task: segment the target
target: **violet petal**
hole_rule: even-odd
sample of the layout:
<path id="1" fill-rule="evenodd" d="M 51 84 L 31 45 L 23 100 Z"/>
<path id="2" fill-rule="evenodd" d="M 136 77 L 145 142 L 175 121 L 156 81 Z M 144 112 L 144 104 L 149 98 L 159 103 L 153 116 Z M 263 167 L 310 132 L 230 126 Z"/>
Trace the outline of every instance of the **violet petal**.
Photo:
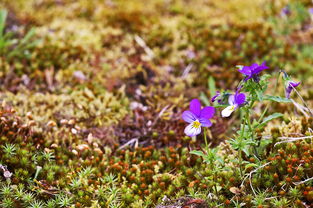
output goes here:
<path id="1" fill-rule="evenodd" d="M 236 94 L 235 98 L 235 102 L 237 105 L 241 105 L 245 103 L 246 99 L 246 97 L 244 93 L 238 93 L 240 94 Z"/>
<path id="2" fill-rule="evenodd" d="M 238 70 L 239 72 L 245 75 L 250 76 L 251 74 L 251 68 L 249 66 L 245 66 L 240 70 Z"/>
<path id="3" fill-rule="evenodd" d="M 211 98 L 211 102 L 215 102 L 218 96 L 219 97 L 220 96 L 220 92 L 218 91 L 216 91 L 216 95 L 215 95 Z"/>
<path id="4" fill-rule="evenodd" d="M 200 116 L 201 108 L 201 104 L 199 100 L 197 99 L 193 99 L 190 103 L 190 111 L 195 114 L 198 118 Z"/>
<path id="5" fill-rule="evenodd" d="M 293 89 L 300 85 L 301 82 L 297 82 L 289 81 L 285 90 L 285 94 L 286 98 L 290 99 L 288 98 L 290 98 L 290 95 Z"/>
<path id="6" fill-rule="evenodd" d="M 201 111 L 200 114 L 200 118 L 204 118 L 209 119 L 213 117 L 215 112 L 215 108 L 211 106 L 206 106 L 208 107 L 204 107 Z"/>
<path id="7" fill-rule="evenodd" d="M 187 122 L 190 123 L 191 123 L 196 120 L 197 120 L 197 117 L 194 115 L 195 114 L 190 111 L 184 111 L 182 115 L 182 119 Z"/>
<path id="8" fill-rule="evenodd" d="M 208 119 L 201 117 L 199 120 L 199 121 L 203 127 L 211 127 L 212 126 L 212 122 Z"/>

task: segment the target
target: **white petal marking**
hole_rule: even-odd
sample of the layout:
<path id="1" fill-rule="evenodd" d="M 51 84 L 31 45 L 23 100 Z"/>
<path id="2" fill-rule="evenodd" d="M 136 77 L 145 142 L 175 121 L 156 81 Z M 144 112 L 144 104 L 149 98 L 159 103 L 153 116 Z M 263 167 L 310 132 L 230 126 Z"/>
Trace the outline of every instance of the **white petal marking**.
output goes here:
<path id="1" fill-rule="evenodd" d="M 191 137 L 195 136 L 201 133 L 201 125 L 199 128 L 195 128 L 192 123 L 187 126 L 186 127 L 184 131 L 185 134 Z"/>
<path id="2" fill-rule="evenodd" d="M 229 117 L 234 110 L 235 110 L 235 106 L 233 105 L 231 105 L 227 107 L 221 112 L 223 118 L 224 117 Z"/>

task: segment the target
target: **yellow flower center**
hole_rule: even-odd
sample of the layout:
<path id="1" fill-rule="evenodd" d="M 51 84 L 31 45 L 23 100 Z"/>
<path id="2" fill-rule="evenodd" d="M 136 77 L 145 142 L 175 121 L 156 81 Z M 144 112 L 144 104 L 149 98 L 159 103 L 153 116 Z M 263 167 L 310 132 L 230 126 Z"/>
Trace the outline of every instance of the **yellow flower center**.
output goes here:
<path id="1" fill-rule="evenodd" d="M 235 107 L 233 104 L 229 110 L 231 111 L 234 111 Z"/>
<path id="2" fill-rule="evenodd" d="M 193 122 L 192 125 L 193 128 L 200 128 L 201 124 L 198 120 L 197 120 Z"/>

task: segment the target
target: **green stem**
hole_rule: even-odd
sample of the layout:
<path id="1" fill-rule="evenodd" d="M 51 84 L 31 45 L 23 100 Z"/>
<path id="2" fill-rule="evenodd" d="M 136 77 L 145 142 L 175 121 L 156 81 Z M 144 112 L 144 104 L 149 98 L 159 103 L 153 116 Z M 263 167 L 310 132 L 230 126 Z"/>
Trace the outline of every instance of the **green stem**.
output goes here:
<path id="1" fill-rule="evenodd" d="M 243 176 L 242 169 L 242 156 L 241 158 L 242 150 L 240 149 L 238 149 L 239 166 L 240 171 L 240 175 L 241 177 Z M 243 125 L 241 125 L 240 138 L 238 139 L 241 139 L 242 141 L 245 128 L 245 125 L 246 115 L 243 115 L 243 120 L 242 118 L 243 122 L 242 121 Z"/>
<path id="2" fill-rule="evenodd" d="M 266 114 L 269 107 L 269 105 L 268 103 L 265 109 L 262 114 L 258 120 L 258 123 L 260 123 L 263 119 L 265 115 Z"/>
<path id="3" fill-rule="evenodd" d="M 249 109 L 247 109 L 246 114 L 246 121 L 250 131 L 252 135 L 252 139 L 256 138 L 255 137 L 255 133 L 253 128 L 252 127 L 250 117 Z M 256 157 L 259 158 L 259 155 L 255 145 L 253 145 L 253 149 Z"/>
<path id="4" fill-rule="evenodd" d="M 205 149 L 207 153 L 208 151 L 208 147 L 207 136 L 207 132 L 205 127 L 204 129 L 204 135 L 205 145 Z"/>
<path id="5" fill-rule="evenodd" d="M 254 138 L 254 131 L 251 124 L 250 116 L 249 109 L 247 109 L 246 113 L 246 117 L 245 121 L 247 124 L 252 135 L 252 138 Z"/>
<path id="6" fill-rule="evenodd" d="M 250 115 L 249 109 L 252 109 L 254 102 L 255 101 L 252 101 L 249 106 L 246 110 L 246 114 L 244 120 L 244 122 L 243 123 L 248 125 L 249 129 L 252 134 L 252 138 L 254 138 L 254 131 L 251 124 Z"/>
<path id="7" fill-rule="evenodd" d="M 243 138 L 244 130 L 245 126 L 245 122 L 246 118 L 245 119 L 246 115 L 245 113 L 242 117 L 242 122 L 240 123 L 244 124 L 240 126 L 241 130 L 240 128 L 240 138 Z"/>

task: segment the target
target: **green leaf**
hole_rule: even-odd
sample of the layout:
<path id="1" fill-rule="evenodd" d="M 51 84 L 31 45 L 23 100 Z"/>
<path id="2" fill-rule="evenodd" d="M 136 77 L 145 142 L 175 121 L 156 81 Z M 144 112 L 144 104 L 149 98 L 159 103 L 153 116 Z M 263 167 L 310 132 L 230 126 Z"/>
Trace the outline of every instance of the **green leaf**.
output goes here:
<path id="1" fill-rule="evenodd" d="M 30 31 L 28 31 L 26 35 L 25 35 L 21 41 L 21 44 L 26 44 L 35 34 L 35 29 L 33 28 L 31 28 Z"/>
<path id="2" fill-rule="evenodd" d="M 208 80 L 208 85 L 211 97 L 212 95 L 213 97 L 216 93 L 216 87 L 214 78 L 211 76 L 210 76 Z"/>
<path id="3" fill-rule="evenodd" d="M 258 165 L 254 163 L 250 163 L 246 165 L 245 168 L 246 169 L 253 167 L 254 168 L 258 167 Z"/>
<path id="4" fill-rule="evenodd" d="M 265 148 L 266 147 L 273 142 L 271 139 L 261 139 L 260 146 L 261 148 Z"/>
<path id="5" fill-rule="evenodd" d="M 211 105 L 210 104 L 210 102 L 207 96 L 202 92 L 200 93 L 200 97 L 199 97 L 202 102 L 207 106 Z"/>
<path id="6" fill-rule="evenodd" d="M 292 101 L 289 99 L 278 96 L 274 96 L 266 95 L 264 96 L 264 100 L 268 100 L 282 103 L 289 103 Z"/>
<path id="7" fill-rule="evenodd" d="M 264 74 L 264 75 L 260 77 L 261 82 L 262 81 L 265 81 L 272 77 L 272 75 L 268 74 Z"/>
<path id="8" fill-rule="evenodd" d="M 3 36 L 5 24 L 6 19 L 7 15 L 7 11 L 5 10 L 1 10 L 0 13 L 0 37 Z"/>
<path id="9" fill-rule="evenodd" d="M 226 105 L 220 104 L 216 104 L 212 106 L 216 108 L 224 107 L 225 108 L 229 106 L 225 104 Z"/>
<path id="10" fill-rule="evenodd" d="M 281 117 L 283 117 L 283 114 L 279 113 L 275 113 L 269 116 L 264 118 L 262 122 L 263 123 L 260 123 L 257 127 L 257 128 L 261 128 L 265 126 L 268 122 L 274 119 Z"/>
<path id="11" fill-rule="evenodd" d="M 264 118 L 262 123 L 266 123 L 272 120 L 283 116 L 283 114 L 281 113 L 275 113 L 271 115 L 265 118 Z"/>
<path id="12" fill-rule="evenodd" d="M 263 92 L 259 90 L 257 90 L 256 93 L 259 101 L 263 101 Z"/>
<path id="13" fill-rule="evenodd" d="M 204 157 L 205 155 L 202 151 L 194 150 L 192 150 L 191 152 L 190 150 L 190 154 L 194 154 L 195 155 Z"/>

